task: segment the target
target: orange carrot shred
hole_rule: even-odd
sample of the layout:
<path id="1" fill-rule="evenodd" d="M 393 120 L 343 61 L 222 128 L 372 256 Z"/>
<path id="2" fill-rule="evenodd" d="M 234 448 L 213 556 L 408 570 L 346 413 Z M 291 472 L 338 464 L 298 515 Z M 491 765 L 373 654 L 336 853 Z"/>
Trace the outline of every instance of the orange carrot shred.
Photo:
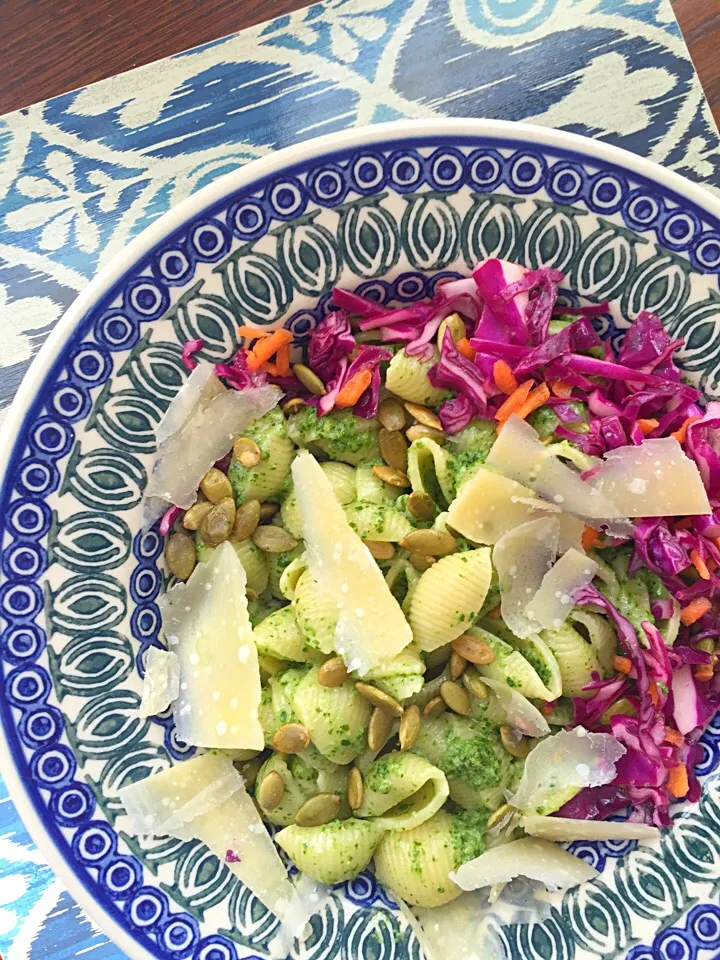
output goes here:
<path id="1" fill-rule="evenodd" d="M 704 597 L 700 597 L 693 600 L 684 607 L 681 611 L 680 618 L 682 623 L 688 626 L 694 623 L 706 614 L 712 607 L 710 600 Z"/>
<path id="2" fill-rule="evenodd" d="M 549 386 L 554 396 L 564 399 L 567 399 L 571 397 L 573 388 L 572 386 L 559 379 L 549 380 Z"/>
<path id="3" fill-rule="evenodd" d="M 652 418 L 639 418 L 637 423 L 643 435 L 647 435 L 657 428 L 659 425 L 659 420 Z"/>
<path id="4" fill-rule="evenodd" d="M 476 357 L 477 351 L 470 345 L 469 341 L 465 336 L 456 342 L 455 345 L 460 354 L 474 363 Z"/>
<path id="5" fill-rule="evenodd" d="M 493 379 L 500 390 L 507 395 L 511 395 L 518 387 L 517 381 L 508 363 L 502 359 L 498 359 L 493 366 Z"/>
<path id="6" fill-rule="evenodd" d="M 705 580 L 709 580 L 711 575 L 705 562 L 696 549 L 690 550 L 690 559 L 701 578 Z"/>
<path id="7" fill-rule="evenodd" d="M 679 520 L 675 521 L 674 526 L 675 531 L 690 529 L 692 527 L 694 522 L 692 517 L 686 517 Z"/>
<path id="8" fill-rule="evenodd" d="M 616 671 L 628 675 L 633 668 L 632 661 L 628 658 L 617 655 L 616 654 L 613 658 L 613 666 Z"/>
<path id="9" fill-rule="evenodd" d="M 271 361 L 265 361 L 260 368 L 261 372 L 263 372 L 272 376 L 278 376 L 278 369 L 277 364 Z"/>
<path id="10" fill-rule="evenodd" d="M 666 727 L 664 740 L 678 747 L 682 747 L 684 744 L 684 739 L 678 731 L 670 727 Z"/>
<path id="11" fill-rule="evenodd" d="M 720 537 L 715 537 L 717 538 L 713 538 L 713 541 L 718 548 L 720 549 Z"/>
<path id="12" fill-rule="evenodd" d="M 294 336 L 287 330 L 283 329 L 279 329 L 258 341 L 248 356 L 247 364 L 249 370 L 258 370 L 264 362 L 268 360 L 283 346 L 290 343 Z"/>
<path id="13" fill-rule="evenodd" d="M 696 667 L 693 672 L 695 679 L 701 682 L 705 682 L 711 680 L 714 674 L 714 668 L 711 662 L 710 664 L 701 664 Z"/>
<path id="14" fill-rule="evenodd" d="M 696 415 L 687 418 L 683 423 L 678 430 L 672 433 L 671 436 L 678 440 L 679 443 L 684 443 L 686 439 L 687 429 L 692 423 L 702 418 Z"/>
<path id="15" fill-rule="evenodd" d="M 499 604 L 498 606 L 489 611 L 487 615 L 490 619 L 499 619 L 501 616 L 501 608 Z"/>
<path id="16" fill-rule="evenodd" d="M 276 362 L 279 376 L 290 376 L 290 349 L 289 344 L 285 344 L 277 350 Z"/>
<path id="17" fill-rule="evenodd" d="M 342 408 L 353 406 L 360 398 L 362 394 L 370 384 L 372 379 L 372 371 L 368 369 L 363 369 L 356 374 L 342 387 L 337 396 L 335 405 Z"/>
<path id="18" fill-rule="evenodd" d="M 496 413 L 496 420 L 502 423 L 506 420 L 524 404 L 528 397 L 533 386 L 533 381 L 529 379 L 518 386 L 514 392 L 505 400 Z"/>
<path id="19" fill-rule="evenodd" d="M 599 532 L 588 526 L 585 526 L 581 539 L 581 543 L 584 550 L 589 550 L 596 546 L 600 538 Z"/>
<path id="20" fill-rule="evenodd" d="M 546 403 L 550 396 L 550 391 L 546 383 L 542 383 L 529 394 L 525 402 L 520 408 L 515 411 L 515 415 L 524 420 L 528 416 L 534 411 Z"/>
<path id="21" fill-rule="evenodd" d="M 254 339 L 263 338 L 269 335 L 270 332 L 262 329 L 245 326 L 241 326 L 237 328 L 237 332 L 240 337 L 250 339 Z"/>
<path id="22" fill-rule="evenodd" d="M 655 680 L 651 678 L 649 682 L 648 691 L 652 705 L 657 706 L 659 699 L 659 692 Z"/>
<path id="23" fill-rule="evenodd" d="M 686 796 L 689 790 L 689 780 L 686 767 L 682 764 L 678 764 L 669 771 L 666 783 L 668 791 L 675 797 L 679 799 Z"/>
<path id="24" fill-rule="evenodd" d="M 549 703 L 545 702 L 542 706 L 542 712 L 546 717 L 550 717 L 553 713 L 553 707 Z"/>

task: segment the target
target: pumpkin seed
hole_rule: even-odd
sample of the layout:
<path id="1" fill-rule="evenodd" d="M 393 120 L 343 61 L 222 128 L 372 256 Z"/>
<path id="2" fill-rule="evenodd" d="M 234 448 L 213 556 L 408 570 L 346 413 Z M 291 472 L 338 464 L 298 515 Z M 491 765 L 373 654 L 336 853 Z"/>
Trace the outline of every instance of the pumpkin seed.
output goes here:
<path id="1" fill-rule="evenodd" d="M 280 527 L 273 525 L 264 525 L 257 527 L 252 536 L 252 540 L 258 548 L 266 552 L 276 554 L 284 553 L 294 549 L 297 545 L 297 540 L 287 531 Z"/>
<path id="2" fill-rule="evenodd" d="M 473 696 L 479 699 L 488 699 L 488 689 L 477 670 L 473 666 L 466 668 L 462 676 L 462 682 L 467 691 Z"/>
<path id="3" fill-rule="evenodd" d="M 320 826 L 330 822 L 338 815 L 341 803 L 340 797 L 335 794 L 327 793 L 319 793 L 305 802 L 296 813 L 295 820 L 295 825 L 306 827 Z"/>
<path id="4" fill-rule="evenodd" d="M 264 777 L 257 790 L 256 797 L 259 806 L 264 810 L 269 812 L 277 807 L 282 801 L 285 791 L 285 786 L 284 781 L 281 775 L 278 771 L 272 770 Z"/>
<path id="5" fill-rule="evenodd" d="M 431 497 L 427 494 L 422 492 L 415 491 L 408 495 L 407 505 L 408 509 L 413 516 L 417 519 L 425 521 L 431 521 L 435 519 L 436 509 Z"/>
<path id="6" fill-rule="evenodd" d="M 260 504 L 260 523 L 264 524 L 271 520 L 280 510 L 279 504 L 270 502 L 265 502 Z"/>
<path id="7" fill-rule="evenodd" d="M 179 530 L 168 539 L 165 549 L 165 558 L 168 569 L 173 576 L 180 580 L 186 581 L 193 572 L 197 561 L 194 540 Z"/>
<path id="8" fill-rule="evenodd" d="M 452 642 L 453 649 L 465 659 L 471 663 L 478 664 L 489 664 L 495 661 L 496 655 L 488 643 L 483 638 L 474 636 L 467 634 L 463 634 Z"/>
<path id="9" fill-rule="evenodd" d="M 236 510 L 233 498 L 228 497 L 213 505 L 203 520 L 199 528 L 203 541 L 210 546 L 216 546 L 228 539 L 234 525 Z"/>
<path id="10" fill-rule="evenodd" d="M 215 467 L 212 467 L 203 478 L 200 484 L 200 488 L 205 496 L 211 503 L 215 504 L 227 498 L 232 497 L 232 487 L 228 478 L 222 471 Z"/>
<path id="11" fill-rule="evenodd" d="M 419 423 L 425 426 L 436 430 L 442 432 L 442 424 L 438 416 L 431 410 L 425 406 L 407 401 L 404 405 L 409 414 Z"/>
<path id="12" fill-rule="evenodd" d="M 374 752 L 379 752 L 385 744 L 391 735 L 393 723 L 393 716 L 386 710 L 377 706 L 373 711 L 368 725 L 367 740 L 369 749 Z"/>
<path id="13" fill-rule="evenodd" d="M 393 467 L 384 464 L 373 466 L 373 472 L 384 482 L 397 487 L 405 488 L 410 486 L 410 482 L 406 474 L 402 471 Z"/>
<path id="14" fill-rule="evenodd" d="M 530 742 L 524 738 L 520 733 L 510 726 L 500 726 L 499 731 L 501 742 L 505 750 L 512 756 L 519 759 L 523 759 L 527 757 L 530 751 Z"/>
<path id="15" fill-rule="evenodd" d="M 365 540 L 363 541 L 373 557 L 377 560 L 390 560 L 393 556 L 395 551 L 394 546 L 391 542 Z"/>
<path id="16" fill-rule="evenodd" d="M 448 439 L 446 435 L 435 429 L 416 423 L 406 430 L 405 434 L 410 444 L 416 440 L 425 439 L 432 439 L 440 445 L 445 445 Z"/>
<path id="17" fill-rule="evenodd" d="M 183 519 L 183 526 L 187 529 L 193 531 L 198 530 L 202 522 L 212 508 L 213 504 L 209 501 L 202 501 L 196 503 L 185 512 Z"/>
<path id="18" fill-rule="evenodd" d="M 444 712 L 446 708 L 446 704 L 442 697 L 436 696 L 427 703 L 423 711 L 423 717 L 433 717 L 438 716 Z"/>
<path id="19" fill-rule="evenodd" d="M 246 468 L 253 468 L 261 461 L 261 452 L 259 447 L 255 441 L 249 437 L 241 436 L 236 439 L 233 445 L 233 454 L 238 461 Z"/>
<path id="20" fill-rule="evenodd" d="M 399 741 L 401 750 L 410 750 L 416 741 L 421 725 L 421 715 L 420 708 L 416 705 L 411 705 L 405 709 L 400 721 L 399 734 Z"/>
<path id="21" fill-rule="evenodd" d="M 295 397 L 290 399 L 282 405 L 282 409 L 285 415 L 289 416 L 298 412 L 305 404 L 305 400 L 300 397 Z"/>
<path id="22" fill-rule="evenodd" d="M 282 753 L 291 754 L 295 754 L 299 753 L 309 745 L 311 738 L 309 730 L 300 723 L 289 723 L 282 726 L 277 730 L 272 739 L 272 747 Z"/>
<path id="23" fill-rule="evenodd" d="M 400 546 L 406 548 L 412 553 L 418 553 L 428 556 L 445 556 L 455 551 L 457 547 L 457 540 L 451 535 L 443 530 L 425 529 L 411 531 L 400 542 Z"/>
<path id="24" fill-rule="evenodd" d="M 491 829 L 493 827 L 510 814 L 516 811 L 509 803 L 504 803 L 491 814 L 487 821 L 487 829 Z"/>
<path id="25" fill-rule="evenodd" d="M 326 687 L 336 687 L 340 686 L 346 682 L 349 676 L 346 666 L 341 656 L 335 656 L 323 663 L 318 672 L 318 683 Z"/>
<path id="26" fill-rule="evenodd" d="M 459 654 L 453 650 L 450 659 L 450 674 L 451 680 L 455 681 L 461 677 L 464 672 L 468 662 Z"/>
<path id="27" fill-rule="evenodd" d="M 356 767 L 352 767 L 348 774 L 347 783 L 347 792 L 348 802 L 351 810 L 356 811 L 361 807 L 364 795 L 364 786 L 361 771 Z"/>
<path id="28" fill-rule="evenodd" d="M 466 691 L 458 684 L 452 681 L 445 681 L 440 688 L 440 696 L 448 707 L 454 712 L 467 717 L 471 712 L 471 706 L 469 697 Z"/>
<path id="29" fill-rule="evenodd" d="M 258 774 L 266 758 L 262 754 L 244 762 L 237 764 L 237 768 L 241 774 L 247 787 L 253 787 L 256 782 Z"/>
<path id="30" fill-rule="evenodd" d="M 387 465 L 395 469 L 404 473 L 407 471 L 408 461 L 408 446 L 405 436 L 399 431 L 391 431 L 381 426 L 378 436 L 378 441 L 381 454 Z"/>
<path id="31" fill-rule="evenodd" d="M 297 378 L 312 394 L 321 396 L 326 394 L 326 388 L 323 382 L 317 374 L 304 364 L 299 363 L 292 366 L 292 371 Z"/>
<path id="32" fill-rule="evenodd" d="M 443 320 L 438 329 L 437 343 L 440 350 L 443 343 L 446 329 L 449 329 L 454 343 L 467 336 L 467 332 L 463 321 L 459 314 L 455 313 Z"/>
<path id="33" fill-rule="evenodd" d="M 403 709 L 400 703 L 388 694 L 376 687 L 362 682 L 356 682 L 355 687 L 359 694 L 375 706 L 385 710 L 392 716 L 400 717 L 403 713 Z"/>
<path id="34" fill-rule="evenodd" d="M 418 552 L 411 552 L 408 559 L 412 566 L 418 571 L 422 572 L 430 568 L 433 564 L 437 562 L 435 558 Z"/>
<path id="35" fill-rule="evenodd" d="M 401 402 L 394 397 L 386 397 L 380 404 L 378 410 L 378 418 L 383 427 L 390 431 L 399 431 L 404 427 L 406 419 L 405 411 Z"/>
<path id="36" fill-rule="evenodd" d="M 232 542 L 240 542 L 250 538 L 255 531 L 259 523 L 261 510 L 259 501 L 255 499 L 251 499 L 242 504 L 236 511 L 235 520 L 229 538 Z"/>

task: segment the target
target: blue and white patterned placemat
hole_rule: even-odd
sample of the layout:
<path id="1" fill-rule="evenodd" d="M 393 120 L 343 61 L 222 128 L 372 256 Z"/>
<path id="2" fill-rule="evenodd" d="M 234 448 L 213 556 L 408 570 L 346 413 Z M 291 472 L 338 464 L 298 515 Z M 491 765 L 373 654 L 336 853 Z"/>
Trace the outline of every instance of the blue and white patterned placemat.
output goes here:
<path id="1" fill-rule="evenodd" d="M 653 159 L 715 189 L 720 189 L 720 140 L 668 0 L 330 0 L 188 52 L 0 118 L 0 422 L 32 358 L 55 322 L 95 273 L 156 217 L 215 177 L 287 144 L 354 125 L 404 118 L 467 116 L 524 120 L 599 137 Z M 90 922 L 65 891 L 30 840 L 0 779 L 0 953 L 8 960 L 122 959 L 122 955 Z M 648 945 L 647 957 L 661 956 Z"/>

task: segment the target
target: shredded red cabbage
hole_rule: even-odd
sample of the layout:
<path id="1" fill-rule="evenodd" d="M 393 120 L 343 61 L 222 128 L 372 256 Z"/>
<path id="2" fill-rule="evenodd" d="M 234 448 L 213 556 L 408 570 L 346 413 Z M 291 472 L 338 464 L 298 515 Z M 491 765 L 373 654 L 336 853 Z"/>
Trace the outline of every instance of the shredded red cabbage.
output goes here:
<path id="1" fill-rule="evenodd" d="M 183 363 L 188 370 L 192 371 L 197 367 L 197 363 L 194 359 L 194 354 L 203 348 L 204 344 L 204 340 L 200 339 L 188 341 L 184 344 L 182 351 L 181 358 Z"/>

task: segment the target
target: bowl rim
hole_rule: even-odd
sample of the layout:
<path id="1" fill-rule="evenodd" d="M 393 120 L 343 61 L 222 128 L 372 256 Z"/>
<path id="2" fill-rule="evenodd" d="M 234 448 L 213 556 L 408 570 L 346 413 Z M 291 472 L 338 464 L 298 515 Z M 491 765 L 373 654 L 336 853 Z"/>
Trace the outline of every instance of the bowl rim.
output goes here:
<path id="1" fill-rule="evenodd" d="M 657 183 L 720 221 L 720 198 L 699 184 L 644 157 L 606 142 L 570 132 L 519 122 L 478 118 L 409 119 L 357 127 L 295 143 L 221 176 L 161 215 L 100 269 L 58 321 L 25 374 L 0 431 L 0 491 L 6 484 L 8 468 L 27 412 L 43 382 L 67 342 L 90 309 L 108 293 L 133 264 L 149 253 L 168 235 L 235 192 L 322 154 L 395 141 L 445 138 L 460 140 L 484 137 L 535 144 L 539 147 L 576 152 L 590 161 L 605 162 Z M 80 906 L 106 935 L 133 960 L 156 960 L 157 955 L 123 929 L 92 895 L 90 889 L 74 871 L 48 831 L 27 792 L 8 743 L 4 724 L 0 721 L 0 767 L 11 797 L 31 838 L 47 860 L 51 869 Z"/>

